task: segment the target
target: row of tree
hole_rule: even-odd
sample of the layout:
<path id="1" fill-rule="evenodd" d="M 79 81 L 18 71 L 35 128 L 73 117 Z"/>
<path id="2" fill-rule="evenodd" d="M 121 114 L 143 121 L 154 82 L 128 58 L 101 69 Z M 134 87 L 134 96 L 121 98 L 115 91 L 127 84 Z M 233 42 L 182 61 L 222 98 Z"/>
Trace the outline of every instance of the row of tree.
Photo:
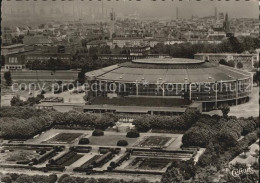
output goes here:
<path id="1" fill-rule="evenodd" d="M 1 181 L 1 182 L 8 183 L 13 183 L 11 182 L 20 183 L 37 183 L 42 182 L 55 183 L 58 179 L 57 175 L 55 174 L 50 174 L 49 176 L 43 175 L 29 175 L 23 174 L 11 173 L 7 173 L 7 174 L 2 176 Z"/>
<path id="2" fill-rule="evenodd" d="M 49 128 L 52 124 L 52 120 L 51 117 L 47 116 L 41 116 L 39 117 L 33 117 L 26 119 L 22 119 L 11 117 L 5 117 L 0 119 L 0 137 L 8 139 L 25 139 L 30 138 L 42 131 Z"/>
<path id="3" fill-rule="evenodd" d="M 148 115 L 144 117 L 139 117 L 134 120 L 133 123 L 137 129 L 138 131 L 145 132 L 151 129 L 173 130 L 178 131 L 184 131 L 190 128 L 200 117 L 200 113 L 196 112 L 188 112 L 183 114 L 179 116 L 164 116 L 152 115 Z"/>
<path id="4" fill-rule="evenodd" d="M 111 126 L 115 125 L 115 122 L 118 121 L 118 118 L 114 115 L 110 113 L 100 114 L 81 113 L 73 111 L 69 111 L 71 112 L 59 113 L 54 113 L 53 118 L 54 124 L 61 125 L 77 125 L 89 127 L 93 127 L 94 128 L 103 130 Z"/>
<path id="5" fill-rule="evenodd" d="M 194 54 L 199 53 L 241 53 L 245 51 L 254 52 L 254 50 L 260 47 L 260 42 L 259 38 L 246 37 L 238 38 L 234 37 L 230 37 L 229 39 L 222 41 L 222 43 L 218 44 L 196 44 L 186 43 L 170 45 L 165 45 L 162 43 L 160 43 L 151 48 L 151 53 L 156 54 L 169 54 L 170 56 L 182 58 L 194 58 Z"/>
<path id="6" fill-rule="evenodd" d="M 44 97 L 44 95 L 43 94 L 39 94 L 35 97 L 30 97 L 25 101 L 21 100 L 19 96 L 14 96 L 11 100 L 10 102 L 11 106 L 32 106 L 36 104 L 39 104 L 40 102 Z"/>
<path id="7" fill-rule="evenodd" d="M 226 65 L 226 66 L 235 67 L 235 64 L 234 60 L 231 60 L 227 61 L 223 59 L 222 58 L 219 62 L 219 64 Z M 238 62 L 237 64 L 237 68 L 241 69 L 242 67 L 243 69 L 243 63 L 242 62 Z"/>
<path id="8" fill-rule="evenodd" d="M 103 130 L 111 126 L 115 125 L 118 119 L 115 115 L 111 114 L 94 114 L 84 113 L 72 111 L 63 113 L 52 110 L 44 111 L 46 110 L 40 110 L 29 107 L 2 107 L 0 110 L 0 137 L 10 139 L 30 138 L 35 135 L 45 130 L 50 128 L 55 125 L 59 125 L 70 126 L 76 125 L 84 127 L 90 127 Z"/>

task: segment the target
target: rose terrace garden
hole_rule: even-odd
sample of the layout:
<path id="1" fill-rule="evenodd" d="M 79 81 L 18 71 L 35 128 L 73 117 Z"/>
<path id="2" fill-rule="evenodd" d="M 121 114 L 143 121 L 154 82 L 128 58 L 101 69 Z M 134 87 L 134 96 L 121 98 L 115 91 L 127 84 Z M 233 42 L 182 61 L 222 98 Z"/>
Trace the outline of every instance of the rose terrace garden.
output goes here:
<path id="1" fill-rule="evenodd" d="M 37 110 L 32 108 L 16 107 L 11 109 L 5 108 L 0 108 L 0 137 L 3 139 L 0 151 L 0 168 L 25 169 L 36 170 L 44 172 L 53 172 L 57 171 L 66 173 L 85 174 L 111 174 L 143 175 L 148 178 L 153 175 L 162 176 L 162 180 L 169 179 L 172 170 L 177 169 L 184 176 L 182 180 L 188 180 L 194 177 L 196 171 L 203 172 L 208 165 L 221 166 L 220 162 L 224 161 L 228 162 L 238 155 L 242 153 L 244 148 L 253 143 L 257 140 L 257 128 L 259 121 L 255 118 L 241 118 L 229 117 L 225 119 L 220 116 L 212 116 L 193 113 L 188 113 L 178 116 L 141 116 L 134 119 L 136 129 L 127 133 L 123 133 L 115 131 L 111 128 L 118 120 L 116 116 L 112 114 L 98 114 L 82 113 L 74 111 L 65 113 L 61 113 L 51 110 Z M 160 131 L 164 133 L 158 133 L 146 132 L 152 129 Z M 66 129 L 62 129 L 62 127 L 66 126 Z M 12 129 L 15 125 L 16 129 Z"/>

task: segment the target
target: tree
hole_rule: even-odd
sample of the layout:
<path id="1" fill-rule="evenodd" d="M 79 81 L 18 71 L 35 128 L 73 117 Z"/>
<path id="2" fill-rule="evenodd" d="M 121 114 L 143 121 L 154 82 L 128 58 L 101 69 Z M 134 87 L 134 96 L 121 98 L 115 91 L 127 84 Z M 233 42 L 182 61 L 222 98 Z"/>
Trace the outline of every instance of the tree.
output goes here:
<path id="1" fill-rule="evenodd" d="M 1 182 L 6 183 L 12 183 L 12 180 L 10 175 L 6 175 L 1 178 Z"/>
<path id="2" fill-rule="evenodd" d="M 254 62 L 253 66 L 254 64 L 254 68 L 258 68 L 259 66 L 259 61 L 255 62 Z"/>
<path id="3" fill-rule="evenodd" d="M 24 102 L 18 97 L 20 96 L 14 96 L 11 100 L 10 102 L 11 106 L 23 106 L 24 104 Z"/>
<path id="4" fill-rule="evenodd" d="M 236 37 L 233 36 L 229 38 L 229 42 L 232 48 L 232 51 L 236 53 L 241 53 L 245 50 L 244 49 L 242 45 Z"/>
<path id="5" fill-rule="evenodd" d="M 149 117 L 144 117 L 146 118 L 142 117 L 138 117 L 140 118 L 135 119 L 133 123 L 138 130 L 142 132 L 146 132 L 151 128 L 150 119 Z"/>
<path id="6" fill-rule="evenodd" d="M 2 54 L 1 57 L 0 64 L 1 68 L 3 66 L 5 66 L 5 58 Z"/>
<path id="7" fill-rule="evenodd" d="M 21 175 L 17 178 L 15 182 L 18 183 L 26 183 L 24 182 L 29 183 L 34 183 L 33 178 L 31 176 L 22 174 L 23 175 Z"/>
<path id="8" fill-rule="evenodd" d="M 227 119 L 228 115 L 229 111 L 230 113 L 230 109 L 229 105 L 225 103 L 226 104 L 222 105 L 220 109 L 224 118 Z"/>
<path id="9" fill-rule="evenodd" d="M 163 174 L 161 181 L 161 182 L 166 183 L 178 183 L 183 181 L 183 177 L 178 168 L 172 167 L 174 168 L 172 168 L 168 170 L 167 171 L 167 172 Z"/>
<path id="10" fill-rule="evenodd" d="M 85 83 L 85 71 L 82 69 L 78 74 L 78 81 L 81 85 Z"/>
<path id="11" fill-rule="evenodd" d="M 258 87 L 260 80 L 260 71 L 256 71 L 256 73 L 254 73 L 253 78 L 253 82 L 257 84 Z"/>
<path id="12" fill-rule="evenodd" d="M 228 62 L 228 66 L 233 67 L 235 67 L 235 63 L 234 60 L 229 60 Z"/>
<path id="13" fill-rule="evenodd" d="M 228 65 L 228 62 L 224 59 L 220 59 L 219 64 L 224 65 Z"/>
<path id="14" fill-rule="evenodd" d="M 87 102 L 89 101 L 89 96 L 87 94 L 83 96 L 84 101 Z"/>
<path id="15" fill-rule="evenodd" d="M 6 83 L 7 86 L 11 86 L 12 82 L 11 73 L 12 72 L 8 71 L 4 73 L 4 76 Z"/>
<path id="16" fill-rule="evenodd" d="M 237 64 L 237 68 L 241 69 L 242 67 L 243 69 L 243 63 L 242 62 L 238 62 Z"/>

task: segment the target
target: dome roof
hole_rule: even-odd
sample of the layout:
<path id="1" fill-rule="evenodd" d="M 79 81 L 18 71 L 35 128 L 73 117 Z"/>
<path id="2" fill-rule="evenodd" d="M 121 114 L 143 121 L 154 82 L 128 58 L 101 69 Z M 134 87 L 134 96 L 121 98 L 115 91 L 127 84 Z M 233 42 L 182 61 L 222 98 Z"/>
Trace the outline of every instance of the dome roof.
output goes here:
<path id="1" fill-rule="evenodd" d="M 211 63 L 193 59 L 175 58 L 157 58 L 155 59 L 141 59 L 116 65 L 93 71 L 86 73 L 86 77 L 91 80 L 100 80 L 104 81 L 132 83 L 138 81 L 140 82 L 145 81 L 149 83 L 149 84 L 161 82 L 168 83 L 181 83 L 190 82 L 194 83 L 224 81 L 228 81 L 247 78 L 252 75 L 248 72 L 237 69 L 231 67 L 214 64 Z"/>

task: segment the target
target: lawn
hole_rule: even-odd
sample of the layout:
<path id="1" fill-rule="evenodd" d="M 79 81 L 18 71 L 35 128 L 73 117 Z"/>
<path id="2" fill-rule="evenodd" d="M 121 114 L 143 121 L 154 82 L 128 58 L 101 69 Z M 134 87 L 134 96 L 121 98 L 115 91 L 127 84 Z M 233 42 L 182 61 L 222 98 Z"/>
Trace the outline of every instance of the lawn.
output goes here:
<path id="1" fill-rule="evenodd" d="M 72 143 L 74 140 L 84 134 L 82 133 L 60 133 L 55 136 L 47 140 L 42 142 L 42 143 L 46 143 L 59 144 Z"/>
<path id="2" fill-rule="evenodd" d="M 30 161 L 35 158 L 38 158 L 48 151 L 47 149 L 30 149 L 32 147 L 15 147 L 11 148 L 7 147 L 8 148 L 3 148 L 4 150 L 4 152 L 1 152 L 0 155 L 0 163 L 11 163 L 11 164 L 19 162 L 23 162 Z M 40 151 L 42 150 L 46 151 L 42 154 L 40 154 Z"/>
<path id="3" fill-rule="evenodd" d="M 134 146 L 139 147 L 161 147 L 167 144 L 167 142 L 168 142 L 173 138 L 171 137 L 152 136 L 146 136 L 148 137 L 144 137 L 137 145 Z M 176 139 L 175 137 L 174 140 Z"/>
<path id="4" fill-rule="evenodd" d="M 21 71 L 17 70 L 19 71 L 11 71 L 12 79 L 15 80 L 53 80 L 75 80 L 77 77 L 78 71 L 66 70 L 56 71 L 53 75 L 52 73 L 51 75 L 52 71 L 46 70 L 28 71 L 30 70 Z M 1 74 L 1 78 L 3 75 L 4 74 Z"/>
<path id="5" fill-rule="evenodd" d="M 127 146 L 131 146 L 135 141 L 136 143 L 137 138 L 127 138 L 126 135 L 115 135 L 111 134 L 107 135 L 106 134 L 103 136 L 93 136 L 89 137 L 90 142 L 89 145 L 93 145 L 106 146 L 115 146 L 117 145 L 117 141 L 120 140 L 125 140 L 127 141 L 129 145 Z"/>
<path id="6" fill-rule="evenodd" d="M 22 161 L 26 161 L 31 160 L 31 159 L 40 157 L 41 156 L 37 153 L 31 150 L 16 150 L 12 152 L 8 152 L 8 155 L 6 157 L 6 161 L 15 161 L 13 162 Z"/>

